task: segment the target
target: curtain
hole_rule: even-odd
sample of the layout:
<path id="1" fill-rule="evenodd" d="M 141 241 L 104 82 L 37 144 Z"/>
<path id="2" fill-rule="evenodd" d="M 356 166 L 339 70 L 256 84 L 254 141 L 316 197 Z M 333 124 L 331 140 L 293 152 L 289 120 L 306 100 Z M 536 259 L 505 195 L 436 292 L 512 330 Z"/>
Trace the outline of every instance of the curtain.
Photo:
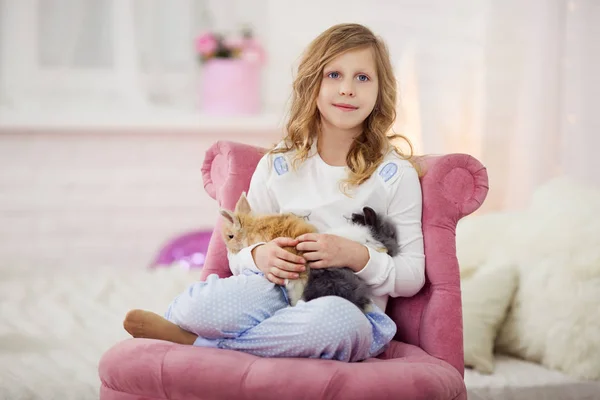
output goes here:
<path id="1" fill-rule="evenodd" d="M 593 0 L 531 0 L 524 2 L 516 0 L 503 0 L 473 3 L 454 21 L 450 20 L 444 28 L 430 26 L 429 34 L 445 35 L 446 39 L 431 42 L 426 34 L 415 37 L 411 46 L 403 45 L 398 49 L 399 61 L 397 69 L 401 99 L 399 106 L 400 118 L 395 128 L 412 139 L 420 153 L 440 153 L 463 152 L 471 154 L 483 161 L 488 170 L 490 181 L 490 193 L 480 212 L 524 208 L 535 190 L 553 177 L 566 176 L 587 184 L 600 186 L 600 158 L 596 155 L 600 144 L 600 115 L 595 110 L 596 98 L 600 93 L 600 80 L 595 72 L 600 70 L 600 2 Z"/>

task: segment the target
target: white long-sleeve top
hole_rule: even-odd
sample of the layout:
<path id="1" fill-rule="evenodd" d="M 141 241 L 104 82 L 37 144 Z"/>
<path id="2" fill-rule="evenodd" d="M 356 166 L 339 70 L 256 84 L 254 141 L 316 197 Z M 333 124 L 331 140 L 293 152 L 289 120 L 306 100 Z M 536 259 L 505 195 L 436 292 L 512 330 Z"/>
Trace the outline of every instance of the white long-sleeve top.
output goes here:
<path id="1" fill-rule="evenodd" d="M 373 301 L 384 311 L 389 297 L 408 297 L 415 294 L 423 287 L 425 279 L 424 271 L 425 261 L 421 220 L 422 212 L 422 195 L 418 174 L 410 162 L 401 158 L 394 152 L 390 152 L 373 175 L 366 181 L 346 194 L 341 190 L 340 182 L 347 177 L 347 168 L 327 165 L 320 157 L 314 146 L 310 157 L 298 166 L 295 171 L 292 167 L 292 154 L 267 154 L 259 162 L 251 180 L 248 195 L 248 200 L 253 211 L 257 213 L 282 213 L 289 212 L 305 218 L 321 232 L 341 228 L 348 224 L 352 213 L 361 213 L 364 206 L 369 206 L 377 212 L 389 216 L 397 226 L 399 253 L 394 258 L 367 246 L 369 259 L 365 267 L 356 274 L 370 286 Z M 229 254 L 230 269 L 235 276 L 245 269 L 258 270 L 251 254 L 255 244 L 235 254 Z"/>

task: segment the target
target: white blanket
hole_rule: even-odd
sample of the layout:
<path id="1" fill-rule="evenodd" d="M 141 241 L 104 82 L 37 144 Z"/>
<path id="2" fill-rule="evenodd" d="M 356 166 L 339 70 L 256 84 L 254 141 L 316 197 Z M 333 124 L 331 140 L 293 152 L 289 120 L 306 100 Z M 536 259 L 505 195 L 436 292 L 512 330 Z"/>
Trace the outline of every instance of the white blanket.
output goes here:
<path id="1" fill-rule="evenodd" d="M 162 313 L 175 295 L 184 290 L 188 283 L 198 279 L 199 270 L 189 272 L 179 268 L 154 270 L 134 269 L 126 271 L 108 268 L 92 271 L 81 269 L 48 270 L 43 268 L 15 269 L 5 265 L 0 267 L 0 399 L 97 399 L 100 385 L 97 369 L 99 359 L 106 350 L 116 343 L 130 336 L 121 328 L 124 315 L 130 308 L 143 308 Z"/>

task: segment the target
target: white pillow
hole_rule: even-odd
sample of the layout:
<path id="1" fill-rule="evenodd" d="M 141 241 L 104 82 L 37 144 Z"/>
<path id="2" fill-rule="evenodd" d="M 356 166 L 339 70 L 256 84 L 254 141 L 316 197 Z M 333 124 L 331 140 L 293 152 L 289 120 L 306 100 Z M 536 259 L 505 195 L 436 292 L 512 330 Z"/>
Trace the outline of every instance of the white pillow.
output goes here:
<path id="1" fill-rule="evenodd" d="M 483 265 L 470 277 L 462 281 L 463 330 L 465 366 L 472 368 L 481 373 L 490 374 L 494 372 L 494 343 L 499 329 L 504 320 L 516 289 L 518 281 L 518 276 L 515 269 L 509 264 L 502 263 L 493 265 Z"/>
<path id="2" fill-rule="evenodd" d="M 512 243 L 507 247 L 519 268 L 519 286 L 502 327 L 497 334 L 496 352 L 508 353 L 530 361 L 537 362 L 549 368 L 560 370 L 576 378 L 600 380 L 600 190 L 566 179 L 557 179 L 546 184 L 536 192 L 531 205 L 521 222 L 522 229 L 512 236 Z"/>
<path id="3" fill-rule="evenodd" d="M 580 379 L 600 380 L 600 274 L 593 275 L 591 270 L 586 274 L 572 266 L 572 259 L 577 256 L 566 253 L 562 256 L 558 256 L 521 269 L 519 288 L 514 297 L 506 319 L 498 332 L 496 343 L 497 351 L 542 364 L 549 368 L 559 370 Z M 599 261 L 596 271 L 600 269 Z"/>

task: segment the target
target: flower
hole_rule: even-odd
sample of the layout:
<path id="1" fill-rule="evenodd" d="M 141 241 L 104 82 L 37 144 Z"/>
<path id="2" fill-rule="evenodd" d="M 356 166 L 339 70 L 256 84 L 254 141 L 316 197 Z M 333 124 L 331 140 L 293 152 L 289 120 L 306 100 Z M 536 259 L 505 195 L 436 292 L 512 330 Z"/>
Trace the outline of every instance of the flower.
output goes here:
<path id="1" fill-rule="evenodd" d="M 224 41 L 224 45 L 229 48 L 234 49 L 242 49 L 245 45 L 246 39 L 242 37 L 238 36 L 233 36 L 235 37 L 226 38 Z"/>
<path id="2" fill-rule="evenodd" d="M 217 38 L 213 34 L 209 32 L 205 32 L 196 38 L 196 51 L 204 57 L 209 57 L 214 53 L 215 53 L 218 47 L 218 42 Z"/>
<path id="3" fill-rule="evenodd" d="M 263 48 L 257 40 L 255 40 L 250 29 L 243 29 L 240 35 L 234 35 L 226 37 L 214 32 L 204 32 L 195 39 L 195 46 L 201 62 L 205 62 L 213 58 L 236 58 L 245 60 L 249 62 L 262 64 L 266 58 L 265 53 Z"/>
<path id="4" fill-rule="evenodd" d="M 266 57 L 264 50 L 260 44 L 253 38 L 247 38 L 243 47 L 241 54 L 241 58 L 253 63 L 257 63 L 264 64 Z"/>

